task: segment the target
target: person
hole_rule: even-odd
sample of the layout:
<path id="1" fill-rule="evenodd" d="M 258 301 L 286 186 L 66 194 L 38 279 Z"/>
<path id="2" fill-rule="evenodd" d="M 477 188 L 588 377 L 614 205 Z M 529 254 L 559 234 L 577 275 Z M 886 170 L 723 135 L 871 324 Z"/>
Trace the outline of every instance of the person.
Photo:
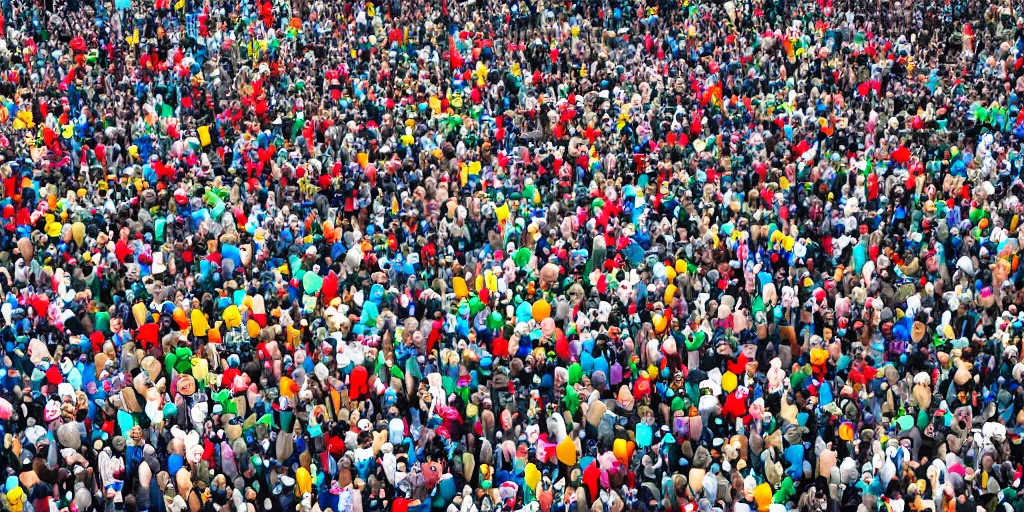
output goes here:
<path id="1" fill-rule="evenodd" d="M 1024 385 L 1021 251 L 1024 24 L 1011 2 L 598 0 L 569 2 L 195 0 L 35 2 L 0 2 L 0 432 L 4 441 L 0 506 L 12 512 L 627 511 L 925 511 L 1020 510 Z"/>

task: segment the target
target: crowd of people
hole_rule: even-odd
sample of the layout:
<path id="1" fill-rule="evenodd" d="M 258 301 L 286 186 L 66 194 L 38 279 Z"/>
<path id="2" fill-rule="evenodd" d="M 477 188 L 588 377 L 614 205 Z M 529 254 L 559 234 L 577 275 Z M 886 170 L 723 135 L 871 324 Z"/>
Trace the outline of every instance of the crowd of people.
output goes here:
<path id="1" fill-rule="evenodd" d="M 786 512 L 1007 512 L 1024 510 L 1024 361 L 1024 266 L 1020 262 L 1024 207 L 1024 13 L 1011 0 L 1 0 L 0 22 L 0 506 L 8 512 Z"/>

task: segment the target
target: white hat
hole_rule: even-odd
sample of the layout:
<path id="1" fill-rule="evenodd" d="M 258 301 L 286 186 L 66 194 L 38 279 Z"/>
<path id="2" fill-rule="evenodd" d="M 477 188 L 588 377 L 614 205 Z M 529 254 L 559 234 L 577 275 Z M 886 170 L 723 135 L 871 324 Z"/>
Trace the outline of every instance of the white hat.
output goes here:
<path id="1" fill-rule="evenodd" d="M 152 254 L 152 273 L 155 275 L 161 274 L 167 271 L 167 267 L 165 261 L 164 254 L 159 251 Z"/>

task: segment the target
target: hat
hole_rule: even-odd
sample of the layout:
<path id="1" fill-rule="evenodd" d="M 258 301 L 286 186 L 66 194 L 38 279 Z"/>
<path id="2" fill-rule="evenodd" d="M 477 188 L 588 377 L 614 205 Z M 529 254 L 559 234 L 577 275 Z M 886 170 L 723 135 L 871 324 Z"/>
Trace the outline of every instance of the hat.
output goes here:
<path id="1" fill-rule="evenodd" d="M 142 412 L 142 408 L 140 405 L 134 389 L 130 387 L 126 387 L 120 391 L 121 401 L 123 408 L 126 412 L 135 413 Z"/>
<path id="2" fill-rule="evenodd" d="M 541 236 L 538 224 L 536 223 L 532 223 L 528 226 L 527 230 L 530 235 L 534 241 L 539 240 Z"/>
<path id="3" fill-rule="evenodd" d="M 925 336 L 926 332 L 926 328 L 925 324 L 919 321 L 915 321 L 913 324 L 911 334 L 912 339 L 915 343 L 919 343 Z"/>
<path id="4" fill-rule="evenodd" d="M 140 362 L 140 366 L 145 372 L 151 380 L 156 380 L 162 370 L 162 365 L 158 359 L 152 356 L 147 356 Z"/>
<path id="5" fill-rule="evenodd" d="M 56 436 L 61 446 L 75 450 L 79 449 L 82 441 L 79 424 L 76 422 L 70 422 L 60 425 L 56 430 Z"/>
<path id="6" fill-rule="evenodd" d="M 164 253 L 159 251 L 152 254 L 152 274 L 157 275 L 161 274 L 167 271 L 167 267 L 165 263 Z"/>

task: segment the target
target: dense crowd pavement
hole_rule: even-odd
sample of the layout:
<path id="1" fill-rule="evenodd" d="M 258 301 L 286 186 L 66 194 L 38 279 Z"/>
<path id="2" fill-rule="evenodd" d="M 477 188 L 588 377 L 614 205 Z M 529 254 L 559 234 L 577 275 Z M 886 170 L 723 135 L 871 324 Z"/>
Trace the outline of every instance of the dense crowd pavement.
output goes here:
<path id="1" fill-rule="evenodd" d="M 1017 1 L 911 0 L 369 0 L 1 0 L 0 27 L 0 505 L 5 512 L 698 512 L 1009 512 L 1022 510 L 1024 267 L 1020 262 L 1024 207 L 1024 16 Z"/>

